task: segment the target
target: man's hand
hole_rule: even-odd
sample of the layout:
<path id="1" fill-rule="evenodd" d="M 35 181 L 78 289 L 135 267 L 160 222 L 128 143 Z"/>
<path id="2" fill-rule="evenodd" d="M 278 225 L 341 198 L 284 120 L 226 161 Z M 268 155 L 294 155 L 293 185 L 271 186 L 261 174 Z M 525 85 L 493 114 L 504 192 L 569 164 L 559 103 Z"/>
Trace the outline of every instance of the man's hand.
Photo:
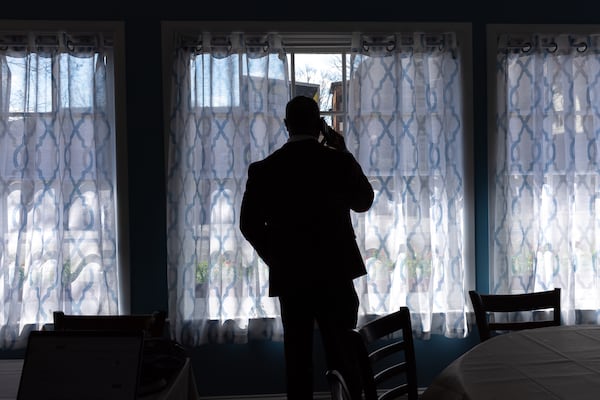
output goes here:
<path id="1" fill-rule="evenodd" d="M 341 134 L 329 127 L 328 128 L 328 134 L 326 137 L 326 141 L 327 145 L 341 151 L 347 151 L 347 149 L 344 138 Z"/>

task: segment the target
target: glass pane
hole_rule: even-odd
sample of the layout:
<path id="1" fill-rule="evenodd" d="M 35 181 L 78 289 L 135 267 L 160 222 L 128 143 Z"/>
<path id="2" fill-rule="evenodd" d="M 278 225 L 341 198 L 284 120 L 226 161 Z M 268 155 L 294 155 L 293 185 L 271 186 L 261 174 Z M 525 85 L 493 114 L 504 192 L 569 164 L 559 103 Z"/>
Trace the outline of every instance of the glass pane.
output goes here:
<path id="1" fill-rule="evenodd" d="M 342 85 L 342 79 L 344 71 L 342 59 L 345 55 L 348 64 L 348 56 L 341 53 L 294 53 L 295 61 L 295 71 L 290 71 L 290 75 L 295 72 L 295 95 L 305 95 L 314 98 L 319 104 L 324 117 L 329 125 L 342 134 L 343 128 L 342 123 L 344 108 L 343 100 L 344 96 Z M 292 66 L 291 60 L 287 63 Z M 346 77 L 348 73 L 346 67 Z"/>
<path id="2" fill-rule="evenodd" d="M 52 59 L 49 57 L 43 57 L 36 54 L 31 54 L 26 57 L 16 57 L 6 56 L 9 73 L 6 78 L 9 79 L 9 112 L 14 113 L 37 112 L 48 112 L 52 111 Z M 35 88 L 36 96 L 27 96 L 26 93 L 31 87 Z"/>
<path id="3" fill-rule="evenodd" d="M 101 94 L 97 92 L 98 88 L 93 86 L 96 71 L 98 58 L 97 54 L 82 55 L 60 54 L 60 82 L 71 82 L 71 84 L 65 85 L 60 85 L 60 107 L 65 108 L 89 109 L 95 105 L 100 107 L 104 104 L 93 104 L 102 98 Z"/>

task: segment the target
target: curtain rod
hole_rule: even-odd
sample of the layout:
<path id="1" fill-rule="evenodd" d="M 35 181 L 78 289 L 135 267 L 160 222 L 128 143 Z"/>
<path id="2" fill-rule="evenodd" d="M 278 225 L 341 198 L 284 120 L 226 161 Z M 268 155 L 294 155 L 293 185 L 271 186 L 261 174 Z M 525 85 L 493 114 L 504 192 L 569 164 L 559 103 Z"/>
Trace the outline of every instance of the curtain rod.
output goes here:
<path id="1" fill-rule="evenodd" d="M 4 32 L 0 32 L 0 48 L 17 47 L 58 47 L 62 45 L 70 49 L 77 47 L 84 47 L 97 46 L 100 41 L 103 47 L 113 47 L 114 43 L 113 38 L 109 35 L 90 33 L 76 33 L 60 32 L 52 33 L 42 32 L 38 33 L 34 32 L 28 33 Z"/>
<path id="2" fill-rule="evenodd" d="M 558 39 L 553 35 L 543 35 L 540 41 L 537 37 L 526 36 L 506 37 L 501 37 L 498 39 L 499 43 L 498 49 L 505 51 L 520 51 L 527 53 L 531 51 L 535 48 L 545 49 L 549 53 L 553 53 L 558 51 L 560 47 L 567 47 L 574 48 L 580 53 L 585 52 L 588 48 L 588 41 L 568 35 Z"/>
<path id="3" fill-rule="evenodd" d="M 266 45 L 267 41 L 264 41 L 264 37 L 273 34 L 281 37 L 281 48 L 292 51 L 306 49 L 313 51 L 347 51 L 351 49 L 357 36 L 365 38 L 361 41 L 361 47 L 365 50 L 375 46 L 385 46 L 390 52 L 397 47 L 410 47 L 415 45 L 415 34 L 422 35 L 424 46 L 443 47 L 447 44 L 446 37 L 448 33 L 429 33 L 425 32 L 405 33 L 374 33 L 320 34 L 309 35 L 305 33 L 299 34 L 288 33 L 284 34 L 272 33 L 250 33 L 248 37 L 262 38 L 264 42 L 248 40 L 243 41 L 246 46 L 258 46 L 262 44 Z M 181 34 L 178 40 L 181 47 L 201 50 L 203 43 L 201 33 L 196 36 Z M 232 44 L 228 37 L 232 34 L 240 34 L 236 32 L 228 33 L 211 33 L 211 47 L 218 48 L 226 47 L 231 48 Z"/>

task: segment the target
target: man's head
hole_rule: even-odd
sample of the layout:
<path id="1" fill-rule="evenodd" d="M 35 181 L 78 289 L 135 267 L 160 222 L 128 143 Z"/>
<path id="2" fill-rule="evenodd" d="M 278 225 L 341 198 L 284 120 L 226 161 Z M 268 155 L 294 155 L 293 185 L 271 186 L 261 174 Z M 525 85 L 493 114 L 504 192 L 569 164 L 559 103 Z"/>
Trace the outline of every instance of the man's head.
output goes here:
<path id="1" fill-rule="evenodd" d="M 303 134 L 307 134 L 315 136 L 319 135 L 321 123 L 319 108 L 318 104 L 311 98 L 304 96 L 297 96 L 287 103 L 285 120 L 284 121 L 290 135 Z"/>

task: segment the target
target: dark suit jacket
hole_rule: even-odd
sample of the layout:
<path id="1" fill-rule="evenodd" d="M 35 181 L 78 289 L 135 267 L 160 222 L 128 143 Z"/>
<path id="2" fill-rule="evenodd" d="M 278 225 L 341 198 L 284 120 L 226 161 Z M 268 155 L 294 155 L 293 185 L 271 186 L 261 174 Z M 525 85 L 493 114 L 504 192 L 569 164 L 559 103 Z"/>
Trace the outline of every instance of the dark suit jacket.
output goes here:
<path id="1" fill-rule="evenodd" d="M 373 202 L 374 191 L 362 169 L 351 153 L 330 149 L 311 139 L 287 143 L 265 159 L 251 164 L 248 171 L 248 179 L 241 207 L 240 228 L 242 233 L 269 267 L 269 295 L 274 296 L 307 290 L 337 282 L 347 282 L 366 273 L 364 262 L 356 242 L 349 211 L 366 212 Z"/>

